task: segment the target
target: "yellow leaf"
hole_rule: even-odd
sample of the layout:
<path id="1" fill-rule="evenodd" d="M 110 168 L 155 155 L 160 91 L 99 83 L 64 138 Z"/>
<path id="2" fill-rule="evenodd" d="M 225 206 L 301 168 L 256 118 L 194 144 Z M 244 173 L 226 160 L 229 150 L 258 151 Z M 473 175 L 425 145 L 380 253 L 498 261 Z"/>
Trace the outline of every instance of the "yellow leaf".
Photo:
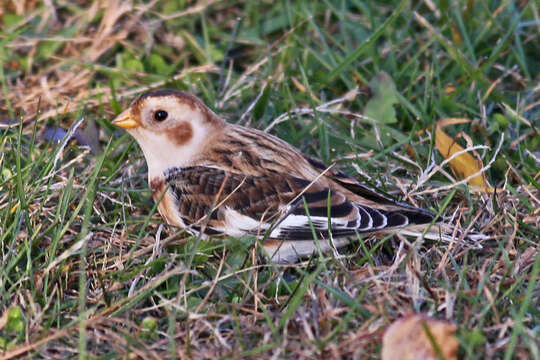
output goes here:
<path id="1" fill-rule="evenodd" d="M 291 79 L 296 88 L 301 92 L 304 93 L 306 92 L 306 88 L 296 79 L 293 77 L 291 77 Z"/>
<path id="2" fill-rule="evenodd" d="M 437 123 L 436 130 L 435 145 L 442 156 L 446 159 L 465 149 L 457 143 L 456 140 L 447 135 L 442 129 L 443 127 L 451 124 L 455 124 L 469 122 L 469 119 L 456 119 L 451 118 L 441 120 Z M 452 158 L 449 163 L 454 170 L 464 178 L 467 178 L 475 174 L 479 173 L 483 165 L 480 159 L 475 159 L 468 151 Z M 494 190 L 490 185 L 485 177 L 484 172 L 469 179 L 468 182 L 474 191 L 493 192 Z"/>
<path id="3" fill-rule="evenodd" d="M 17 209 L 19 205 L 19 203 L 16 203 L 10 210 L 10 214 L 16 213 L 15 212 Z"/>

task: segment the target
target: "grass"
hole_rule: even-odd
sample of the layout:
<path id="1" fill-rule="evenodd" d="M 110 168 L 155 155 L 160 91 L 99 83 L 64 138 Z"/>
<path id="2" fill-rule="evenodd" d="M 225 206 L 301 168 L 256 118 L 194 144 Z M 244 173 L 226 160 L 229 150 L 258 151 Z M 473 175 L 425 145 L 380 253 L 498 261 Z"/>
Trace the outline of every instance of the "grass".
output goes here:
<path id="1" fill-rule="evenodd" d="M 418 311 L 458 324 L 459 358 L 539 358 L 540 316 L 539 300 L 540 146 L 540 22 L 538 4 L 533 1 L 490 2 L 481 0 L 417 2 L 389 0 L 383 2 L 339 1 L 220 2 L 216 1 L 51 2 L 53 6 L 31 0 L 0 4 L 0 187 L 0 358 L 271 358 L 379 358 L 383 332 L 396 318 Z M 391 236 L 354 242 L 337 257 L 333 253 L 315 257 L 298 266 L 279 266 L 261 261 L 254 238 L 199 240 L 172 228 L 164 227 L 149 194 L 144 158 L 135 141 L 109 123 L 142 90 L 166 86 L 193 92 L 228 120 L 267 130 L 307 152 L 397 197 L 442 214 L 454 225 L 490 235 L 479 251 L 456 243 L 420 242 Z M 489 145 L 478 154 L 488 164 L 502 135 L 503 145 L 486 175 L 491 184 L 501 190 L 498 194 L 472 193 L 466 185 L 450 186 L 460 180 L 447 165 L 423 183 L 418 181 L 433 162 L 439 164 L 444 160 L 434 147 L 433 124 L 444 117 L 466 117 L 473 122 L 445 129 L 454 137 L 461 132 L 475 145 Z M 395 85 L 395 100 L 374 105 L 376 121 L 364 116 L 381 83 Z"/>

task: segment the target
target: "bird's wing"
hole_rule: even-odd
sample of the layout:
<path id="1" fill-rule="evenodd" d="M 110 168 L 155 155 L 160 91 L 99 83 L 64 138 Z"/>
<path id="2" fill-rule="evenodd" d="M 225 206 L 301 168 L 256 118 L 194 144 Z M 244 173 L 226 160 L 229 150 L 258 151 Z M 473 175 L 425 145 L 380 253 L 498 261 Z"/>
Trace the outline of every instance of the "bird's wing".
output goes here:
<path id="1" fill-rule="evenodd" d="M 263 235 L 269 230 L 269 238 L 292 240 L 306 240 L 314 238 L 314 232 L 318 237 L 327 238 L 331 232 L 333 236 L 348 236 L 360 232 L 369 232 L 389 227 L 403 226 L 407 224 L 407 218 L 398 213 L 390 212 L 350 202 L 342 193 L 328 189 L 320 184 L 284 174 L 271 172 L 261 176 L 245 175 L 207 166 L 195 166 L 185 168 L 171 169 L 166 176 L 170 191 L 174 196 L 182 220 L 193 229 L 207 234 L 222 233 L 234 236 L 239 236 L 248 234 Z"/>
<path id="2" fill-rule="evenodd" d="M 311 180 L 317 178 L 320 184 L 337 193 L 344 195 L 353 205 L 376 211 L 382 214 L 389 213 L 393 214 L 386 222 L 386 227 L 396 228 L 412 224 L 422 224 L 429 223 L 433 220 L 434 216 L 431 212 L 411 206 L 410 204 L 398 202 L 348 176 L 335 168 L 329 167 L 317 159 L 302 153 L 287 143 L 280 139 L 260 131 L 235 125 L 230 131 L 225 132 L 213 148 L 205 154 L 204 160 L 228 171 L 235 172 L 240 172 L 255 176 L 263 176 L 270 173 L 288 174 L 296 178 Z M 360 231 L 371 231 L 375 229 L 367 227 Z M 372 217 L 379 219 L 376 212 Z"/>
<path id="3" fill-rule="evenodd" d="M 423 224 L 430 223 L 434 218 L 434 214 L 427 210 L 415 207 L 406 203 L 396 201 L 382 194 L 382 193 L 363 184 L 339 170 L 332 168 L 329 169 L 324 163 L 310 156 L 304 155 L 304 157 L 314 169 L 320 172 L 324 172 L 324 176 L 342 187 L 366 200 L 370 203 L 376 203 L 379 210 L 383 209 L 390 213 L 404 215 L 407 219 L 406 223 L 400 224 L 400 220 L 396 218 L 391 227 L 398 227 L 413 224 Z"/>

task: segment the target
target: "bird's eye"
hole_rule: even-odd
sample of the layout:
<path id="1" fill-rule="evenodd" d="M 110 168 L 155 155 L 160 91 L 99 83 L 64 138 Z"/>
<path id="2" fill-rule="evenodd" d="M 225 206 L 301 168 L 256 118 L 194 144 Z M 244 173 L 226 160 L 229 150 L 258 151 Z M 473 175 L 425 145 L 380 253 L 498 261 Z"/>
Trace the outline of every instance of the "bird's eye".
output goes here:
<path id="1" fill-rule="evenodd" d="M 154 118 L 155 120 L 160 122 L 165 120 L 167 118 L 168 114 L 166 111 L 162 110 L 157 110 L 154 114 Z"/>

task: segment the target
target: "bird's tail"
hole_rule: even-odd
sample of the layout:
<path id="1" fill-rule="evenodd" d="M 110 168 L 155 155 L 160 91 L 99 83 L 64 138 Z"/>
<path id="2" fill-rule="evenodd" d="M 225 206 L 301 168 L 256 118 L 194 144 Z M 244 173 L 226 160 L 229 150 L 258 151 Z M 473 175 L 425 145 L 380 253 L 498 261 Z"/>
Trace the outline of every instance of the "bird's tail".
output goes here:
<path id="1" fill-rule="evenodd" d="M 407 236 L 436 241 L 441 241 L 451 243 L 453 242 L 462 245 L 473 248 L 480 249 L 483 247 L 482 242 L 488 238 L 488 236 L 480 233 L 460 230 L 449 224 L 443 223 L 436 223 L 432 225 L 426 224 L 412 225 L 399 230 L 398 233 Z"/>
<path id="2" fill-rule="evenodd" d="M 481 242 L 489 237 L 479 233 L 461 230 L 454 226 L 439 220 L 432 224 L 435 218 L 435 214 L 427 210 L 414 207 L 408 204 L 398 203 L 399 207 L 394 210 L 386 211 L 385 214 L 388 220 L 388 230 L 391 230 L 392 226 L 391 220 L 399 216 L 402 223 L 400 227 L 399 221 L 395 222 L 397 226 L 392 230 L 407 236 L 432 240 L 436 241 L 455 242 L 474 248 L 482 248 Z"/>

